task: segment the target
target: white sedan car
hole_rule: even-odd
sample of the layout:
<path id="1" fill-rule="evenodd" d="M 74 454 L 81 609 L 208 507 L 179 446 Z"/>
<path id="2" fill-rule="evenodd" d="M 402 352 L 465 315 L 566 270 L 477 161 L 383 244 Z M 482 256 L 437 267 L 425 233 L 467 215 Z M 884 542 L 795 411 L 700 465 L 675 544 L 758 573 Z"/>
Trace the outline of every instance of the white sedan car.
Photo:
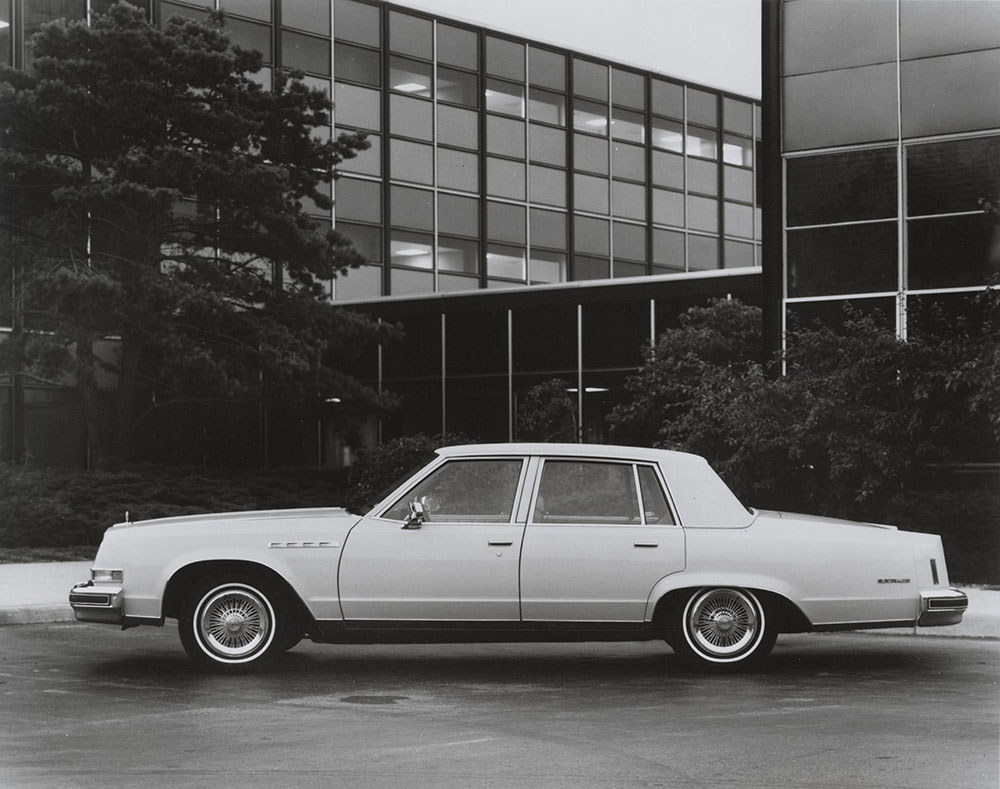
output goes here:
<path id="1" fill-rule="evenodd" d="M 292 647 L 304 637 L 323 643 L 510 641 L 665 640 L 686 662 L 712 670 L 743 669 L 765 659 L 779 633 L 958 624 L 967 606 L 967 595 L 950 587 L 940 538 L 880 525 L 746 509 L 700 456 L 662 450 L 582 444 L 500 444 L 451 447 L 362 515 L 333 508 L 204 515 L 121 523 L 107 529 L 88 582 L 73 587 L 69 599 L 78 620 L 132 627 L 178 619 L 183 648 L 198 664 L 225 669 L 247 669 Z"/>

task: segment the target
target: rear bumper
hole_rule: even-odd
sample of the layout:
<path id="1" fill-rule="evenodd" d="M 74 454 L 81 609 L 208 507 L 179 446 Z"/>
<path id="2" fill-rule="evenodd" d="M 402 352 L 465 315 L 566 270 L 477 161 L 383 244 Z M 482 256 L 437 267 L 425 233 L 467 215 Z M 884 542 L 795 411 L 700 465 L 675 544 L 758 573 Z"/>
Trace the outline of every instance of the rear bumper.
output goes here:
<path id="1" fill-rule="evenodd" d="M 74 585 L 69 594 L 69 602 L 77 621 L 124 625 L 124 610 L 122 589 L 118 586 L 97 586 L 91 581 Z"/>
<path id="2" fill-rule="evenodd" d="M 922 627 L 947 626 L 961 623 L 964 613 L 968 607 L 968 596 L 960 590 L 952 588 L 945 590 L 937 590 L 920 593 L 920 615 L 917 624 Z"/>

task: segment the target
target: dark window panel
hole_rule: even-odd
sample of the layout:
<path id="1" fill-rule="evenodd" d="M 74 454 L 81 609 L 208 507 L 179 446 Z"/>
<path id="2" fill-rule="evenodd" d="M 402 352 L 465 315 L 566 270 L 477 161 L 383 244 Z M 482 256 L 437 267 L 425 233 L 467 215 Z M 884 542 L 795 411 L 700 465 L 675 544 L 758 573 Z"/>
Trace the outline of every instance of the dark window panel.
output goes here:
<path id="1" fill-rule="evenodd" d="M 393 138 L 390 142 L 390 174 L 393 179 L 418 183 L 428 185 L 433 185 L 434 165 L 432 146 Z"/>
<path id="2" fill-rule="evenodd" d="M 392 51 L 410 55 L 428 61 L 433 58 L 433 26 L 430 20 L 390 10 L 389 17 L 389 44 Z"/>
<path id="3" fill-rule="evenodd" d="M 897 185 L 896 149 L 888 148 L 787 159 L 787 222 L 790 227 L 815 224 L 825 224 L 894 217 L 897 212 Z"/>
<path id="4" fill-rule="evenodd" d="M 478 79 L 476 75 L 439 66 L 437 71 L 438 81 L 437 88 L 438 92 L 437 96 L 439 101 L 464 105 L 470 107 L 478 107 L 479 99 Z"/>
<path id="5" fill-rule="evenodd" d="M 606 259 L 591 257 L 577 254 L 574 258 L 574 270 L 573 279 L 577 281 L 599 279 L 610 279 L 610 260 Z"/>
<path id="6" fill-rule="evenodd" d="M 646 220 L 646 186 L 614 180 L 612 184 L 612 208 L 615 216 L 644 221 Z"/>
<path id="7" fill-rule="evenodd" d="M 488 35 L 486 42 L 486 57 L 487 73 L 523 83 L 525 79 L 525 49 L 522 43 L 502 39 Z"/>
<path id="8" fill-rule="evenodd" d="M 601 214 L 608 214 L 610 209 L 609 200 L 609 180 L 605 178 L 576 173 L 574 177 L 574 206 L 575 210 Z"/>
<path id="9" fill-rule="evenodd" d="M 893 328 L 895 321 L 895 299 L 890 297 L 882 298 L 856 298 L 852 300 L 834 300 L 818 302 L 801 302 L 787 305 L 787 311 L 789 326 L 798 326 L 809 327 L 818 324 L 837 329 L 843 328 L 848 314 L 844 307 L 849 304 L 852 311 L 875 317 L 884 326 Z"/>
<path id="10" fill-rule="evenodd" d="M 628 107 L 636 110 L 643 111 L 646 105 L 645 96 L 645 80 L 644 75 L 616 68 L 612 68 L 612 104 Z"/>
<path id="11" fill-rule="evenodd" d="M 335 93 L 335 119 L 337 124 L 366 130 L 379 131 L 381 127 L 381 93 L 377 90 L 364 88 L 337 82 L 334 89 Z"/>
<path id="12" fill-rule="evenodd" d="M 635 301 L 584 304 L 582 311 L 582 337 L 583 367 L 589 370 L 596 369 L 635 368 L 642 362 L 641 351 L 643 344 L 649 340 L 649 304 L 647 299 Z M 616 260 L 615 270 L 618 275 L 619 264 Z M 595 393 L 584 393 L 587 398 Z"/>
<path id="13" fill-rule="evenodd" d="M 563 167 L 567 165 L 566 142 L 566 132 L 560 129 L 555 129 L 530 123 L 529 130 L 529 143 L 530 159 L 534 162 L 538 162 Z"/>
<path id="14" fill-rule="evenodd" d="M 334 4 L 334 13 L 335 35 L 338 40 L 346 40 L 375 47 L 379 47 L 381 43 L 381 19 L 379 7 L 349 0 L 337 0 Z M 288 15 L 287 5 L 298 5 L 295 3 L 284 3 L 282 9 L 284 18 Z"/>
<path id="15" fill-rule="evenodd" d="M 616 279 L 643 276 L 648 275 L 647 264 L 643 262 L 621 260 L 616 258 L 613 263 L 612 277 Z"/>
<path id="16" fill-rule="evenodd" d="M 720 268 L 719 251 L 719 239 L 715 237 L 698 236 L 693 234 L 688 236 L 688 271 L 711 270 Z"/>
<path id="17" fill-rule="evenodd" d="M 753 202 L 755 196 L 754 192 L 753 173 L 747 170 L 727 165 L 724 169 L 724 193 L 726 198 L 738 200 L 749 203 Z"/>
<path id="18" fill-rule="evenodd" d="M 653 221 L 657 223 L 683 227 L 685 215 L 684 204 L 684 197 L 682 193 L 658 189 L 653 189 Z"/>
<path id="19" fill-rule="evenodd" d="M 457 235 L 479 237 L 479 222 L 480 216 L 478 199 L 440 193 L 438 197 L 438 214 L 439 232 L 451 235 Z"/>
<path id="20" fill-rule="evenodd" d="M 955 213 L 979 210 L 978 199 L 989 199 L 995 205 L 1000 203 L 1000 136 L 909 146 L 906 150 L 907 182 L 907 215 L 912 216 L 940 213 Z"/>
<path id="21" fill-rule="evenodd" d="M 564 213 L 532 208 L 530 212 L 530 231 L 531 235 L 530 242 L 531 246 L 540 246 L 558 249 L 566 249 L 566 214 Z"/>
<path id="22" fill-rule="evenodd" d="M 379 265 L 371 265 L 349 270 L 346 274 L 338 275 L 335 282 L 336 301 L 342 301 L 379 298 L 382 294 L 382 282 L 383 268 Z M 372 356 L 376 353 L 372 350 Z"/>
<path id="23" fill-rule="evenodd" d="M 227 14 L 234 14 L 267 22 L 271 20 L 271 0 L 222 0 L 221 7 Z M 97 11 L 102 4 L 91 0 L 92 11 Z"/>
<path id="24" fill-rule="evenodd" d="M 255 50 L 261 52 L 265 63 L 273 63 L 272 38 L 272 28 L 268 25 L 255 23 L 230 17 L 226 19 L 225 29 L 230 38 L 231 43 L 247 50 Z"/>
<path id="25" fill-rule="evenodd" d="M 576 252 L 601 256 L 606 256 L 610 254 L 609 225 L 608 220 L 577 216 L 574 219 L 574 244 Z"/>
<path id="26" fill-rule="evenodd" d="M 660 272 L 685 271 L 685 242 L 684 233 L 654 228 L 653 233 L 653 256 L 654 268 Z"/>
<path id="27" fill-rule="evenodd" d="M 437 28 L 437 62 L 472 70 L 478 70 L 478 34 L 474 31 L 455 27 L 438 22 Z"/>
<path id="28" fill-rule="evenodd" d="M 397 56 L 391 56 L 389 66 L 389 80 L 388 87 L 392 90 L 416 97 L 429 98 L 433 97 L 433 80 L 431 64 Z"/>
<path id="29" fill-rule="evenodd" d="M 788 296 L 795 297 L 890 291 L 897 290 L 897 230 L 895 221 L 841 227 L 788 231 L 787 236 L 788 280 Z"/>
<path id="30" fill-rule="evenodd" d="M 479 121 L 477 113 L 456 107 L 439 105 L 437 110 L 438 116 L 438 144 L 467 148 L 475 150 L 479 148 Z"/>
<path id="31" fill-rule="evenodd" d="M 486 443 L 507 441 L 509 437 L 509 421 L 508 382 L 505 376 L 482 376 L 466 379 L 450 377 L 445 391 L 446 405 L 447 432 L 465 434 L 478 441 Z M 506 352 L 506 334 L 502 348 Z M 450 321 L 448 331 L 452 332 Z"/>
<path id="32" fill-rule="evenodd" d="M 523 121 L 501 116 L 488 115 L 486 120 L 487 124 L 487 150 L 490 153 L 522 159 L 526 156 L 525 124 Z"/>
<path id="33" fill-rule="evenodd" d="M 363 255 L 369 263 L 380 263 L 382 258 L 381 239 L 381 227 L 337 221 L 336 230 L 351 240 L 359 253 Z"/>
<path id="34" fill-rule="evenodd" d="M 943 288 L 986 285 L 990 278 L 1000 273 L 1000 227 L 990 216 L 980 215 L 958 216 L 911 220 L 907 223 L 908 241 L 908 284 L 911 289 Z"/>
<path id="35" fill-rule="evenodd" d="M 614 222 L 612 227 L 614 256 L 616 261 L 620 259 L 639 261 L 645 261 L 648 257 L 646 245 L 646 228 L 642 225 L 636 225 L 619 222 Z"/>
<path id="36" fill-rule="evenodd" d="M 449 390 L 452 383 L 451 376 L 478 374 L 493 374 L 506 376 L 508 365 L 508 323 L 506 310 L 482 310 L 472 313 L 449 313 L 446 318 L 446 367 L 449 377 Z M 506 402 L 506 379 L 504 379 L 504 399 Z"/>
<path id="37" fill-rule="evenodd" d="M 684 189 L 684 159 L 678 155 L 653 150 L 652 156 L 653 164 L 653 182 L 658 185 L 680 189 Z"/>
<path id="38" fill-rule="evenodd" d="M 379 87 L 381 82 L 380 55 L 378 51 L 367 49 L 346 44 L 338 43 L 335 48 L 335 74 L 337 79 Z"/>
<path id="39" fill-rule="evenodd" d="M 370 133 L 367 137 L 370 147 L 351 159 L 346 159 L 337 167 L 338 171 L 377 176 L 381 175 L 381 136 Z M 337 135 L 345 131 L 338 127 Z"/>
<path id="40" fill-rule="evenodd" d="M 550 88 L 557 91 L 566 91 L 566 60 L 565 55 L 545 49 L 529 46 L 529 82 L 534 85 Z"/>
<path id="41" fill-rule="evenodd" d="M 400 186 L 392 186 L 390 190 L 391 208 L 391 221 L 393 225 L 421 230 L 425 230 L 429 232 L 433 230 L 433 192 L 425 190 L 421 190 Z"/>
<path id="42" fill-rule="evenodd" d="M 586 135 L 576 134 L 574 138 L 574 169 L 605 175 L 609 175 L 609 147 L 606 139 L 590 137 Z"/>
<path id="43" fill-rule="evenodd" d="M 573 92 L 578 96 L 582 96 L 606 103 L 608 99 L 608 66 L 580 58 L 573 58 Z"/>
<path id="44" fill-rule="evenodd" d="M 887 64 L 784 78 L 782 82 L 784 116 L 783 121 L 783 139 L 786 150 L 799 150 L 895 139 L 897 132 L 897 77 L 895 65 Z M 822 103 L 815 100 L 817 96 L 824 96 Z"/>
<path id="45" fill-rule="evenodd" d="M 390 272 L 391 295 L 414 295 L 434 293 L 434 275 L 432 271 L 408 269 L 402 268 L 392 268 Z M 436 424 L 440 424 L 439 413 L 440 415 L 440 387 L 438 391 L 427 397 L 427 401 L 423 406 L 417 405 L 417 401 L 403 397 L 409 408 L 429 407 L 431 402 L 437 408 L 436 413 L 422 415 L 424 419 L 429 416 L 436 419 Z M 388 383 L 386 387 L 398 392 L 404 385 Z M 418 384 L 416 390 L 423 393 L 428 384 Z M 426 341 L 428 339 L 425 332 L 421 332 L 421 338 Z M 390 364 L 386 363 L 384 369 L 391 370 Z M 440 344 L 435 344 L 433 349 L 438 350 Z M 439 369 L 440 361 L 435 369 Z M 421 371 L 426 373 L 426 369 Z"/>
<path id="46" fill-rule="evenodd" d="M 393 134 L 422 139 L 428 141 L 432 140 L 433 124 L 433 104 L 428 101 L 400 95 L 390 95 L 390 128 Z"/>
<path id="47" fill-rule="evenodd" d="M 689 195 L 687 199 L 687 226 L 692 229 L 708 232 L 719 232 L 718 200 Z"/>
<path id="48" fill-rule="evenodd" d="M 478 273 L 474 273 L 470 274 L 444 271 L 439 271 L 437 282 L 437 292 L 444 293 L 465 292 L 478 290 L 480 286 Z M 457 250 L 451 254 L 459 254 Z M 439 255 L 441 251 L 439 247 Z"/>
<path id="49" fill-rule="evenodd" d="M 577 366 L 577 309 L 575 305 L 550 305 L 514 308 L 512 317 L 513 363 L 515 372 L 540 372 L 553 373 L 561 371 L 571 371 L 575 377 Z"/>
<path id="50" fill-rule="evenodd" d="M 689 87 L 687 91 L 687 122 L 714 128 L 718 128 L 718 108 L 717 104 L 718 98 L 716 94 L 694 89 Z"/>
<path id="51" fill-rule="evenodd" d="M 755 265 L 754 256 L 754 245 L 749 243 L 745 243 L 729 240 L 724 241 L 725 261 L 725 268 L 739 268 L 752 267 Z"/>
<path id="52" fill-rule="evenodd" d="M 532 203 L 539 203 L 559 207 L 566 207 L 567 195 L 567 180 L 566 171 L 532 164 L 529 166 L 530 192 L 530 199 Z"/>
<path id="53" fill-rule="evenodd" d="M 382 219 L 381 210 L 381 184 L 377 182 L 359 180 L 345 177 L 340 179 L 336 183 L 336 201 L 335 206 L 338 220 L 343 219 L 348 220 L 352 219 L 372 223 L 380 223 Z"/>
<path id="54" fill-rule="evenodd" d="M 752 239 L 754 235 L 754 210 L 751 206 L 727 202 L 723 205 L 724 213 L 724 231 L 726 235 Z"/>
<path id="55" fill-rule="evenodd" d="M 526 188 L 525 167 L 524 162 L 519 162 L 489 157 L 487 161 L 487 192 L 492 196 L 524 201 Z"/>
<path id="56" fill-rule="evenodd" d="M 689 191 L 717 197 L 718 191 L 718 163 L 697 159 L 691 159 L 688 163 L 688 187 Z"/>
<path id="57" fill-rule="evenodd" d="M 327 0 L 296 0 L 292 2 L 286 2 L 282 4 L 282 25 L 326 36 L 330 36 L 330 19 L 331 3 Z"/>
<path id="58" fill-rule="evenodd" d="M 487 237 L 491 240 L 504 242 L 517 245 L 525 245 L 527 236 L 525 207 L 490 201 L 487 204 Z"/>
<path id="59" fill-rule="evenodd" d="M 310 36 L 286 30 L 281 32 L 282 50 L 282 67 L 293 69 L 300 69 L 307 72 L 328 76 L 331 72 L 331 64 L 330 41 L 326 39 Z"/>
<path id="60" fill-rule="evenodd" d="M 837 0 L 837 2 L 783 3 L 784 40 L 783 61 L 784 74 L 798 74 L 849 68 L 887 62 L 895 59 L 896 41 L 896 3 L 865 0 Z"/>
<path id="61" fill-rule="evenodd" d="M 653 78 L 652 83 L 652 112 L 661 115 L 677 119 L 684 119 L 684 90 L 682 85 Z"/>
<path id="62" fill-rule="evenodd" d="M 614 177 L 627 179 L 635 181 L 646 181 L 646 151 L 644 147 L 618 142 L 612 144 L 612 172 Z"/>
<path id="63" fill-rule="evenodd" d="M 723 101 L 723 126 L 726 131 L 749 137 L 754 135 L 753 104 L 724 96 Z"/>

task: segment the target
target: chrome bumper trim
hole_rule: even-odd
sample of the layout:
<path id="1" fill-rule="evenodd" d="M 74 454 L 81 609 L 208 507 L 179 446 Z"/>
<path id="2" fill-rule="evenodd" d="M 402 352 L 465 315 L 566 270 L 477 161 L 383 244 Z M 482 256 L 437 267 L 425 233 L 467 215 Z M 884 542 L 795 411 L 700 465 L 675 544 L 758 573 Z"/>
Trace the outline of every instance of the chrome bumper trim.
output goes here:
<path id="1" fill-rule="evenodd" d="M 111 624 L 122 624 L 124 618 L 122 589 L 118 586 L 95 586 L 92 581 L 75 584 L 69 592 L 69 602 L 78 621 Z"/>

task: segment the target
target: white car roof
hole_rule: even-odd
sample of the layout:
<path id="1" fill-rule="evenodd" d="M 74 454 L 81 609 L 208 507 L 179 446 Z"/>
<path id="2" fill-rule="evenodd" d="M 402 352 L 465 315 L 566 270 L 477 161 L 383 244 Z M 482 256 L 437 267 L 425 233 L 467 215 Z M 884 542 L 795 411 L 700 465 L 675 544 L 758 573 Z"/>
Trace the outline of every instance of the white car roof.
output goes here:
<path id="1" fill-rule="evenodd" d="M 438 449 L 438 454 L 445 457 L 484 456 L 526 456 L 530 455 L 644 461 L 658 464 L 665 478 L 682 524 L 692 528 L 740 528 L 748 526 L 754 516 L 737 498 L 703 457 L 679 451 L 626 446 L 590 444 L 525 442 L 452 446 Z"/>

